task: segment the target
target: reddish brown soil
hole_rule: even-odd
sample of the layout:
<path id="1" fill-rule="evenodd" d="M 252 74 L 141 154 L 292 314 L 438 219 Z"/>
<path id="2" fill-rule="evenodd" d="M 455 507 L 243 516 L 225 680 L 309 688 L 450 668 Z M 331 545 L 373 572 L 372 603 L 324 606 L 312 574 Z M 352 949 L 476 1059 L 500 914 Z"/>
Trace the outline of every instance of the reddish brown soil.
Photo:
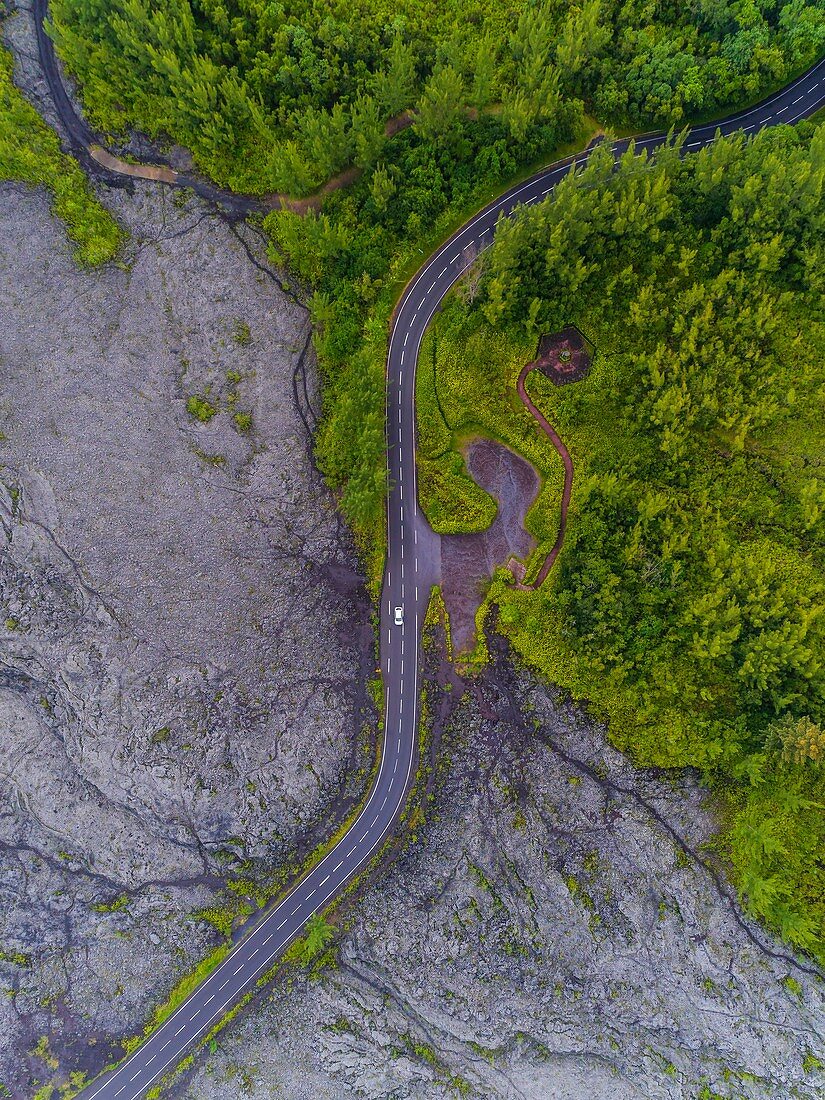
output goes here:
<path id="1" fill-rule="evenodd" d="M 530 362 L 523 367 L 517 382 L 517 390 L 524 405 L 530 411 L 552 443 L 563 462 L 564 474 L 559 530 L 555 543 L 545 559 L 534 581 L 529 584 L 524 584 L 525 568 L 523 562 L 514 558 L 507 562 L 521 588 L 535 590 L 543 583 L 552 568 L 563 544 L 566 528 L 568 510 L 572 492 L 573 472 L 573 462 L 568 450 L 556 431 L 534 404 L 530 398 L 526 388 L 526 378 L 531 371 L 536 368 L 536 362 Z"/>
<path id="2" fill-rule="evenodd" d="M 465 454 L 467 468 L 474 480 L 498 501 L 498 510 L 490 527 L 480 534 L 441 536 L 441 569 L 443 597 L 449 614 L 453 644 L 456 652 L 465 652 L 473 647 L 475 640 L 475 615 L 482 602 L 485 587 L 496 568 L 514 557 L 527 558 L 535 546 L 535 539 L 525 530 L 524 517 L 537 496 L 540 483 L 539 475 L 530 463 L 499 443 L 482 437 L 470 442 Z"/>

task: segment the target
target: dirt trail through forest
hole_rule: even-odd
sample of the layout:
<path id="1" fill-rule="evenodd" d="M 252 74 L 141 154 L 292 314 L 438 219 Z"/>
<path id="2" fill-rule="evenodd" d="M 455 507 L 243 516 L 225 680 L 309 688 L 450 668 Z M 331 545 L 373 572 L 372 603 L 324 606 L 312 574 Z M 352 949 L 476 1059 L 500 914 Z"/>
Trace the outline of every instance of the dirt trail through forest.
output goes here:
<path id="1" fill-rule="evenodd" d="M 125 161 L 103 146 L 86 121 L 78 112 L 66 89 L 52 40 L 46 32 L 47 0 L 33 0 L 40 62 L 60 121 L 73 149 L 81 158 L 118 175 L 165 183 L 172 186 L 189 188 L 208 200 L 220 202 L 232 210 L 242 214 L 257 211 L 287 210 L 303 215 L 310 210 L 319 210 L 325 195 L 354 183 L 363 171 L 357 167 L 346 168 L 328 180 L 315 193 L 298 199 L 285 193 L 275 192 L 260 196 L 238 193 L 219 187 L 196 175 L 179 171 L 165 163 L 150 164 Z M 409 110 L 386 121 L 385 137 L 389 139 L 412 124 L 415 117 Z"/>
<path id="2" fill-rule="evenodd" d="M 522 589 L 534 590 L 541 586 L 554 564 L 563 544 L 566 530 L 568 510 L 572 492 L 573 474 L 573 464 L 571 456 L 563 441 L 550 423 L 533 403 L 527 391 L 526 380 L 529 374 L 535 367 L 535 363 L 531 361 L 522 368 L 517 383 L 517 391 L 522 402 L 548 437 L 562 460 L 564 468 L 564 481 L 562 495 L 559 528 L 555 543 L 546 557 L 534 581 L 525 583 L 526 567 L 524 563 L 513 556 L 507 564 Z"/>

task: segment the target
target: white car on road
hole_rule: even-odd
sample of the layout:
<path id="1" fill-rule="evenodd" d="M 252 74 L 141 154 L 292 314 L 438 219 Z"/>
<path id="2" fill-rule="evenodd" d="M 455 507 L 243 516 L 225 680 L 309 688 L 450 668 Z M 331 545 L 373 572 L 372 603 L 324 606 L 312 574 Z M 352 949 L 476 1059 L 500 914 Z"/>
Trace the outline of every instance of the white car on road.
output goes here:
<path id="1" fill-rule="evenodd" d="M 399 626 L 403 625 L 403 606 L 396 606 L 394 610 L 394 621 L 395 625 Z"/>

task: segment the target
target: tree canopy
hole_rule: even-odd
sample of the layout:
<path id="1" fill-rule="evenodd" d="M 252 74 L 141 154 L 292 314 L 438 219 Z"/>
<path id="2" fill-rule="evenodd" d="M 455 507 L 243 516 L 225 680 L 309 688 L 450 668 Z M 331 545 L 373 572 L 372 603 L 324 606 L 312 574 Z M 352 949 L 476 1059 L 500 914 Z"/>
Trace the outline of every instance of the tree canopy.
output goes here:
<path id="1" fill-rule="evenodd" d="M 201 167 L 221 182 L 239 189 L 307 193 L 345 164 L 370 162 L 376 156 L 384 122 L 411 108 L 420 119 L 421 134 L 457 148 L 456 117 L 500 102 L 511 135 L 519 140 L 553 113 L 560 100 L 584 99 L 600 118 L 638 125 L 670 125 L 756 95 L 814 57 L 825 43 L 825 1 L 816 0 L 696 0 L 691 4 L 651 4 L 644 0 L 547 0 L 534 4 L 512 0 L 331 0 L 129 0 L 114 6 L 98 0 L 52 0 L 52 30 L 61 56 L 80 81 L 85 105 L 96 125 L 117 135 L 129 124 L 189 146 Z M 358 147 L 367 117 L 369 156 Z"/>

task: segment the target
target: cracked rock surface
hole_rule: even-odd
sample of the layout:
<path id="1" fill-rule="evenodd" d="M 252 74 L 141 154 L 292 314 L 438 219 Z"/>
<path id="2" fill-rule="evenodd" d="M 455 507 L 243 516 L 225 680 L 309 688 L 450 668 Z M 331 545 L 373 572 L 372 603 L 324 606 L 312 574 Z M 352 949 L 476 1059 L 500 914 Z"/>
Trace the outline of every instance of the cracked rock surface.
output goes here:
<path id="1" fill-rule="evenodd" d="M 0 187 L 0 940 L 0 1079 L 14 1095 L 27 1095 L 42 1066 L 29 1053 L 44 1034 L 61 1064 L 95 1070 L 112 1053 L 108 1040 L 135 1031 L 178 976 L 215 941 L 215 932 L 187 915 L 213 902 L 227 876 L 291 861 L 295 850 L 329 831 L 336 798 L 351 791 L 356 739 L 363 725 L 365 669 L 373 660 L 368 605 L 331 500 L 310 463 L 307 430 L 316 396 L 305 374 L 309 330 L 306 312 L 279 289 L 260 263 L 261 246 L 250 227 L 232 226 L 203 204 L 144 184 L 104 195 L 130 236 L 121 263 L 83 272 L 74 263 L 62 226 L 50 217 L 46 195 L 4 183 Z"/>
<path id="2" fill-rule="evenodd" d="M 255 262 L 259 246 L 250 228 L 231 227 L 206 206 L 140 184 L 106 198 L 132 235 L 121 266 L 80 273 L 42 194 L 0 184 L 0 868 L 0 1081 L 2 1094 L 29 1098 L 51 1062 L 94 1071 L 107 1061 L 114 1037 L 137 1031 L 149 1009 L 215 940 L 193 911 L 213 903 L 224 877 L 243 861 L 282 862 L 311 830 L 327 832 L 331 804 L 351 766 L 372 654 L 365 602 L 328 498 L 313 475 L 305 444 L 315 394 L 305 375 L 306 316 Z M 701 852 L 713 823 L 695 781 L 634 771 L 585 716 L 498 661 L 453 711 L 440 740 L 438 777 L 414 841 L 351 912 L 338 967 L 311 981 L 296 973 L 254 1002 L 172 1090 L 178 1099 L 421 1100 L 459 1095 L 518 1100 L 628 1100 L 735 1097 L 813 1100 L 823 1095 L 825 1005 L 821 984 L 739 913 Z M 7 24 L 29 96 L 50 116 L 23 15 Z"/>
<path id="3" fill-rule="evenodd" d="M 822 984 L 798 969 L 783 947 L 745 920 L 702 864 L 701 845 L 713 832 L 702 789 L 689 777 L 675 778 L 637 771 L 605 744 L 599 728 L 579 711 L 498 663 L 454 711 L 439 752 L 440 773 L 419 839 L 367 893 L 341 943 L 339 965 L 312 982 L 300 975 L 239 1021 L 173 1094 L 181 1100 L 228 1100 L 239 1095 L 304 1100 L 314 1097 L 413 1100 L 460 1096 L 524 1100 L 675 1100 L 688 1097 L 821 1098 L 825 1079 L 806 1056 L 823 1057 L 825 1011 Z"/>

